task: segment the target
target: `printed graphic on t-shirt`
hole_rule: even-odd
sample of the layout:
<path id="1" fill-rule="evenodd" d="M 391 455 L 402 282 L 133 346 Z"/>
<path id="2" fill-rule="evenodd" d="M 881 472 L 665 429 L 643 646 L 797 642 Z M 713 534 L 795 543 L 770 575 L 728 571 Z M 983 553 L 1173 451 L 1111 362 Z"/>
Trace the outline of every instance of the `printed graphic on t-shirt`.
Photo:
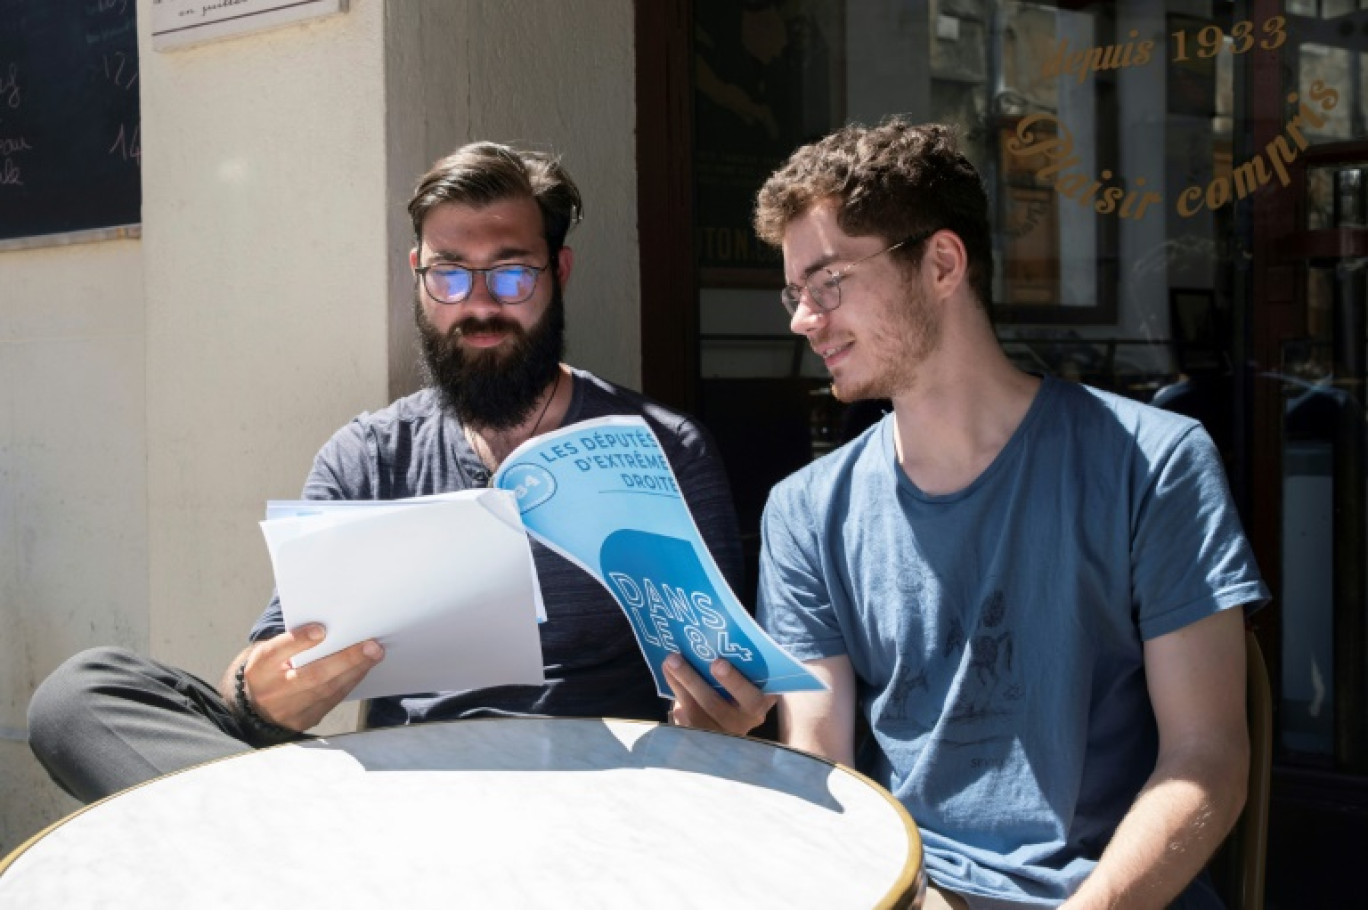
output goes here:
<path id="1" fill-rule="evenodd" d="M 959 617 L 953 617 L 946 625 L 941 640 L 931 644 L 929 661 L 937 663 L 945 695 L 935 694 L 927 666 L 909 669 L 892 683 L 883 711 L 885 719 L 906 721 L 920 733 L 929 732 L 938 717 L 942 720 L 942 740 L 947 744 L 965 746 L 989 742 L 1001 737 L 1000 719 L 1013 715 L 1024 693 L 1008 601 L 1002 589 L 993 589 L 984 597 L 974 615 L 967 617 L 970 627 Z"/>

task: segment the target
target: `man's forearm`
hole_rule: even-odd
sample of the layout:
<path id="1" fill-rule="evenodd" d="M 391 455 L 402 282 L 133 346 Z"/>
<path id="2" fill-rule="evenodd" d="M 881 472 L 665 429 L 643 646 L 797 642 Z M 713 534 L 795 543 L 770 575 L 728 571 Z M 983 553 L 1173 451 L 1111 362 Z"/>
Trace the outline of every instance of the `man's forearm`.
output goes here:
<path id="1" fill-rule="evenodd" d="M 1158 767 L 1122 821 L 1092 875 L 1064 906 L 1070 910 L 1102 908 L 1165 908 L 1198 875 L 1234 825 L 1244 804 L 1248 758 L 1246 754 L 1196 757 Z"/>
<path id="2" fill-rule="evenodd" d="M 826 691 L 789 693 L 779 698 L 778 717 L 781 742 L 851 767 L 855 765 L 854 744 L 855 718 L 855 678 L 848 656 L 842 656 L 806 661 L 805 666 L 829 687 Z"/>

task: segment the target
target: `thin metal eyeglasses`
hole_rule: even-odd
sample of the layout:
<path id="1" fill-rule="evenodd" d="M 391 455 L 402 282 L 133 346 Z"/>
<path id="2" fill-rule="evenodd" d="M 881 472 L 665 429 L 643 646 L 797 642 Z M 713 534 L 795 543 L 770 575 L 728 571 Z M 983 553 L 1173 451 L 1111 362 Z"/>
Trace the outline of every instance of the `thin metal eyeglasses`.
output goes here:
<path id="1" fill-rule="evenodd" d="M 814 270 L 801 286 L 791 284 L 784 287 L 781 292 L 781 302 L 790 316 L 795 315 L 805 290 L 814 309 L 826 314 L 841 306 L 840 284 L 857 265 L 908 244 L 917 244 L 936 233 L 938 228 L 920 234 L 907 237 L 879 251 L 852 262 L 836 273 L 824 267 Z"/>
<path id="2" fill-rule="evenodd" d="M 439 303 L 456 304 L 466 300 L 473 291 L 475 274 L 481 275 L 491 297 L 500 304 L 516 304 L 526 301 L 534 291 L 540 276 L 549 266 L 539 267 L 518 264 L 502 265 L 484 268 L 471 268 L 443 262 L 417 267 L 413 270 L 430 296 Z"/>

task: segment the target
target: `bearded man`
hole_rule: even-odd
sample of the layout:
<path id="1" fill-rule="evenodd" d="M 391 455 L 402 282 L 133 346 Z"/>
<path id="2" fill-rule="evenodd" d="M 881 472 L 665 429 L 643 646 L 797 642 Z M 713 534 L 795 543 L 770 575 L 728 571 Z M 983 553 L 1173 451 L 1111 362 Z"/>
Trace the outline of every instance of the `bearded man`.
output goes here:
<path id="1" fill-rule="evenodd" d="M 565 320 L 563 294 L 575 262 L 565 236 L 582 215 L 581 195 L 554 157 L 491 143 L 474 143 L 440 160 L 420 180 L 408 206 L 416 238 L 408 260 L 415 277 L 413 306 L 422 341 L 428 387 L 377 412 L 361 414 L 335 434 L 317 454 L 302 495 L 319 500 L 398 499 L 487 486 L 501 461 L 523 441 L 559 427 L 609 415 L 640 415 L 657 435 L 706 543 L 729 582 L 738 584 L 742 563 L 735 516 L 722 464 L 705 432 L 688 417 L 562 362 Z M 168 772 L 212 759 L 301 737 L 341 702 L 385 655 L 377 641 L 361 642 L 295 670 L 290 659 L 327 635 L 318 625 L 285 629 L 277 595 L 249 633 L 249 643 L 229 664 L 218 686 L 124 650 L 100 647 L 74 656 L 38 688 L 29 708 L 30 746 L 58 785 L 87 802 Z M 668 703 L 660 698 L 624 614 L 598 580 L 535 541 L 532 547 L 548 618 L 540 627 L 546 682 L 539 686 L 520 685 L 371 699 L 365 723 L 373 727 L 484 716 L 546 715 L 665 719 Z"/>

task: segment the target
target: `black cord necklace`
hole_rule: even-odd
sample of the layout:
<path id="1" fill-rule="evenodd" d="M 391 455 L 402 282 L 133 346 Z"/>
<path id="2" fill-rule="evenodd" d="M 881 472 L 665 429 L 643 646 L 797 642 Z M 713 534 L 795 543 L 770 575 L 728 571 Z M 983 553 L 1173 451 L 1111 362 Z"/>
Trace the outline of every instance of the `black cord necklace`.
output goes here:
<path id="1" fill-rule="evenodd" d="M 553 384 L 552 390 L 545 403 L 527 439 L 531 439 L 537 435 L 540 425 L 557 393 L 562 372 L 559 366 L 557 366 L 555 380 Z"/>
<path id="2" fill-rule="evenodd" d="M 489 454 L 489 462 L 484 459 L 479 443 L 484 440 L 468 425 L 463 424 L 462 428 L 471 447 L 479 458 L 491 472 L 496 471 L 501 460 L 495 458 L 492 446 L 485 442 L 485 446 Z M 524 442 L 536 436 L 542 421 L 546 415 L 557 392 L 562 374 L 562 370 L 557 366 L 555 379 L 551 392 L 547 398 L 530 432 Z M 492 483 L 492 472 L 490 480 Z"/>

